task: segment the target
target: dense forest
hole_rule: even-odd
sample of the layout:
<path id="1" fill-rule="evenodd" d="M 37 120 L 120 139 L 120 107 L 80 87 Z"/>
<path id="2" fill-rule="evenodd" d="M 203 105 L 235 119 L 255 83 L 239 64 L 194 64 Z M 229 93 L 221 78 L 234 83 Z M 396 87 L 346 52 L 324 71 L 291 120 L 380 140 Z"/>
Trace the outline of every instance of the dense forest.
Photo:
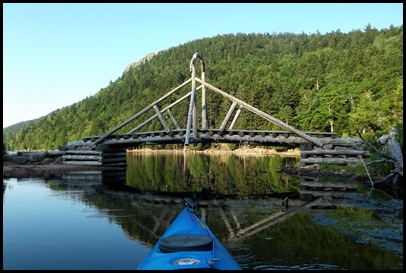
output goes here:
<path id="1" fill-rule="evenodd" d="M 55 111 L 35 122 L 27 122 L 17 130 L 3 129 L 3 142 L 8 150 L 20 150 L 26 147 L 33 150 L 53 150 L 70 142 L 80 140 L 84 137 L 102 135 L 116 127 L 190 78 L 189 64 L 194 53 L 199 52 L 204 58 L 206 82 L 282 121 L 297 129 L 305 131 L 336 132 L 339 137 L 357 137 L 358 133 L 377 138 L 394 126 L 403 140 L 403 25 L 380 30 L 367 25 L 364 29 L 343 33 L 339 30 L 324 34 L 259 33 L 246 34 L 242 33 L 222 35 L 196 40 L 162 51 L 123 72 L 122 76 L 105 87 L 93 96 L 87 97 L 79 102 Z M 207 106 L 210 128 L 219 128 L 232 102 L 213 92 L 207 91 Z M 277 126 L 247 111 L 243 111 L 234 127 L 238 129 L 257 130 L 281 130 Z M 185 128 L 189 104 L 186 99 L 179 107 L 171 109 L 181 128 Z M 130 123 L 116 133 L 125 133 L 156 113 L 152 111 L 134 124 Z M 164 130 L 159 120 L 146 125 L 143 131 Z M 160 109 L 184 96 L 176 94 L 163 104 Z M 200 66 L 196 61 L 196 76 L 200 77 Z"/>

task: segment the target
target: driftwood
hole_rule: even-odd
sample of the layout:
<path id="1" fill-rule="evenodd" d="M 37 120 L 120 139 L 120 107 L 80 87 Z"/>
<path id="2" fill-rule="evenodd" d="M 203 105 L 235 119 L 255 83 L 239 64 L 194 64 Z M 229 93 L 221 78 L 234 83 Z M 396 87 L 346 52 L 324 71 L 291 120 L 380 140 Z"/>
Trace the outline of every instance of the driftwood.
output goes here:
<path id="1" fill-rule="evenodd" d="M 383 135 L 376 141 L 383 146 L 383 152 L 381 152 L 375 148 L 371 146 L 377 153 L 383 157 L 383 159 L 379 159 L 366 164 L 365 167 L 368 173 L 367 165 L 379 163 L 391 163 L 394 165 L 394 169 L 385 177 L 378 181 L 372 181 L 372 178 L 370 176 L 371 183 L 373 187 L 377 185 L 399 185 L 403 178 L 403 156 L 401 148 L 399 143 L 395 139 L 397 134 L 397 130 L 392 127 L 388 135 Z"/>
<path id="2" fill-rule="evenodd" d="M 396 173 L 397 173 L 403 177 L 403 158 L 402 151 L 400 145 L 395 139 L 395 138 L 397 134 L 397 130 L 396 129 L 392 127 L 389 136 L 388 135 L 384 135 L 380 138 L 378 140 L 378 144 L 379 142 L 382 146 L 386 144 L 386 146 L 390 153 L 390 155 L 395 165 L 395 169 L 391 172 Z"/>

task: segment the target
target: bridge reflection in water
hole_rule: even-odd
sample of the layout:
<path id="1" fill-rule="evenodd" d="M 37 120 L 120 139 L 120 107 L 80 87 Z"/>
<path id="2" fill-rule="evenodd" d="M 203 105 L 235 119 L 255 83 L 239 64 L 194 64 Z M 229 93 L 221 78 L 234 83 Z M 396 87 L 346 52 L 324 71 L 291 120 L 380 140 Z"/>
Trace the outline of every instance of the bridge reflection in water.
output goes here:
<path id="1" fill-rule="evenodd" d="M 163 154 L 136 154 L 128 155 L 127 168 L 118 168 L 107 171 L 73 172 L 65 174 L 63 178 L 66 186 L 82 187 L 88 193 L 87 197 L 103 209 L 111 209 L 111 217 L 121 224 L 128 235 L 143 244 L 152 247 L 182 209 L 184 197 L 191 197 L 197 201 L 200 213 L 205 221 L 224 242 L 237 243 L 271 226 L 281 222 L 301 211 L 309 209 L 335 210 L 340 205 L 339 201 L 347 195 L 357 191 L 357 185 L 349 181 L 343 182 L 322 182 L 318 178 L 302 176 L 296 177 L 284 174 L 280 170 L 285 167 L 296 163 L 298 159 L 275 156 L 264 156 L 256 157 L 231 155 L 195 155 L 187 153 L 165 153 Z"/>
<path id="2" fill-rule="evenodd" d="M 395 254 L 381 248 L 373 243 L 362 242 L 362 236 L 354 239 L 353 230 L 343 232 L 333 227 L 337 223 L 335 218 L 327 215 L 345 215 L 344 224 L 370 221 L 373 228 L 378 224 L 365 218 L 370 212 L 354 206 L 353 200 L 365 199 L 366 195 L 355 181 L 343 180 L 305 175 L 292 176 L 281 172 L 282 168 L 296 163 L 298 159 L 267 156 L 255 156 L 217 155 L 213 156 L 174 154 L 161 155 L 157 154 L 142 155 L 138 154 L 127 158 L 128 165 L 126 169 L 93 173 L 73 173 L 65 174 L 63 183 L 65 187 L 83 188 L 84 194 L 82 201 L 97 208 L 98 217 L 108 218 L 110 222 L 119 225 L 127 236 L 136 243 L 152 248 L 183 208 L 183 197 L 190 197 L 197 201 L 199 212 L 216 235 L 244 269 L 365 269 L 392 268 L 400 263 Z M 353 254 L 358 254 L 354 264 Z M 376 266 L 378 260 L 383 262 Z"/>

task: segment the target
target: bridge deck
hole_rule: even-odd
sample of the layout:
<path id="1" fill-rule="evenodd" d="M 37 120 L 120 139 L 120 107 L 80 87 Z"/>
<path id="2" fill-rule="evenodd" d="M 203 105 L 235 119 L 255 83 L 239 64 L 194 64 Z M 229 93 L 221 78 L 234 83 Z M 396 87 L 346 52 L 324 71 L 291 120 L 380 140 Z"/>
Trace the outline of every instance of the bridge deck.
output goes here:
<path id="1" fill-rule="evenodd" d="M 291 132 L 286 131 L 242 130 L 230 130 L 211 129 L 207 130 L 198 130 L 198 134 L 197 138 L 191 138 L 191 143 L 206 143 L 219 142 L 230 143 L 253 144 L 273 146 L 286 146 L 297 147 L 304 143 L 308 143 L 309 142 Z M 111 135 L 104 140 L 103 144 L 110 146 L 133 147 L 143 145 L 168 144 L 185 143 L 186 129 L 180 129 L 178 130 L 173 130 L 169 133 L 166 131 L 160 131 L 136 133 Z M 326 138 L 329 140 L 336 138 L 336 133 L 322 132 L 304 132 L 313 137 L 320 139 Z M 83 145 L 90 145 L 97 140 L 100 136 L 92 136 L 83 138 Z"/>

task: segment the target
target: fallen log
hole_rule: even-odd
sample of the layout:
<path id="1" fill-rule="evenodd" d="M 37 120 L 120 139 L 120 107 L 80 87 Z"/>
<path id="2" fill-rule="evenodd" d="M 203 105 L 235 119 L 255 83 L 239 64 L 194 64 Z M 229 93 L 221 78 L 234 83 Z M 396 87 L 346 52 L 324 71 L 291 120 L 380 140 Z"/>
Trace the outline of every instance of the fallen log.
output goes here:
<path id="1" fill-rule="evenodd" d="M 373 146 L 366 143 L 369 147 L 375 151 L 382 158 L 366 163 L 368 164 L 363 163 L 368 174 L 371 184 L 372 188 L 379 188 L 383 189 L 388 193 L 396 198 L 403 198 L 403 157 L 402 150 L 399 143 L 397 142 L 395 138 L 397 134 L 397 130 L 392 127 L 388 135 L 386 134 L 380 137 L 377 141 L 377 143 L 384 147 L 381 152 Z M 375 181 L 370 177 L 369 172 L 367 166 L 377 163 L 390 163 L 394 165 L 394 169 L 389 172 L 389 174 L 377 181 Z M 361 134 L 358 131 L 358 133 L 362 139 Z"/>

